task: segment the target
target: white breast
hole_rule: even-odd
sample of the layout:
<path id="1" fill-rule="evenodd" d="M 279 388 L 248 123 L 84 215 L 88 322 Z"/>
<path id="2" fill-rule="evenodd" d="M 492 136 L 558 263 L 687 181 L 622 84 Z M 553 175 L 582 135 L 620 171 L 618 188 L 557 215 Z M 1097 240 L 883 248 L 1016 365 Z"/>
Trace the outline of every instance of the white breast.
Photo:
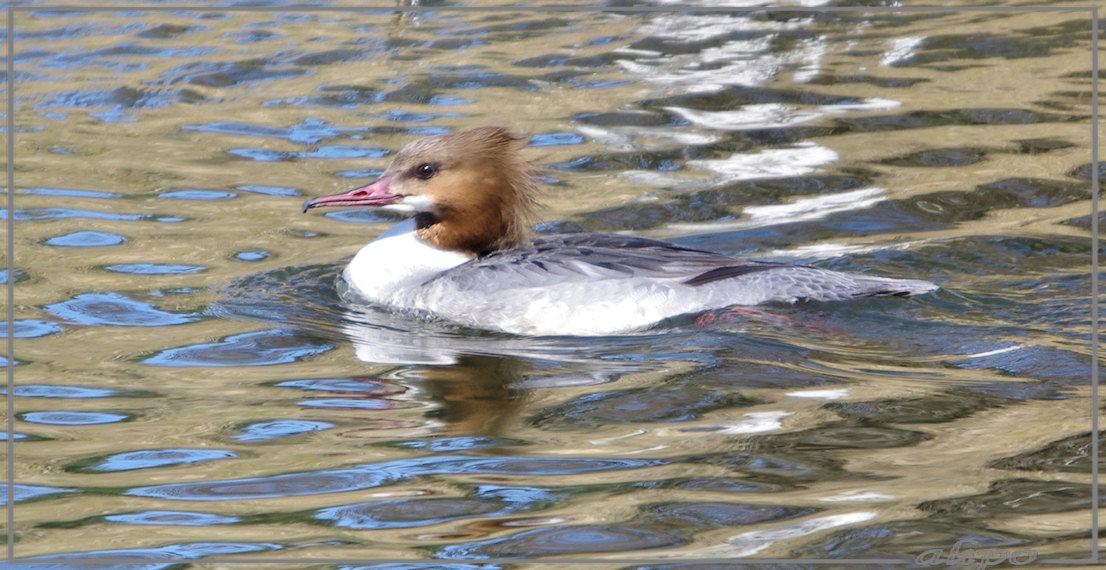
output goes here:
<path id="1" fill-rule="evenodd" d="M 408 219 L 394 226 L 375 240 L 364 246 L 356 255 L 344 271 L 344 277 L 358 294 L 370 301 L 400 308 L 412 308 L 411 300 L 420 286 L 435 275 L 469 261 L 473 256 L 463 253 L 435 248 L 418 237 L 414 220 Z"/>

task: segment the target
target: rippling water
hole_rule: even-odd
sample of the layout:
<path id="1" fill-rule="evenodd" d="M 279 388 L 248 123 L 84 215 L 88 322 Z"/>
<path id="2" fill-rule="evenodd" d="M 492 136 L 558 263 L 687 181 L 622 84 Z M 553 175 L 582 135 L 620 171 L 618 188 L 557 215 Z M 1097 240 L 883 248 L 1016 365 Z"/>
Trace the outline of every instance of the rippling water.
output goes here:
<path id="1" fill-rule="evenodd" d="M 350 568 L 358 561 L 434 561 L 435 566 L 544 558 L 640 561 L 675 567 L 721 559 L 876 560 L 889 564 L 970 548 L 1049 559 L 1081 559 L 1090 553 L 1090 480 L 1091 38 L 1088 12 L 830 10 L 834 5 L 808 4 L 805 11 L 759 8 L 706 11 L 635 1 L 573 11 L 420 8 L 416 11 L 144 5 L 126 10 L 23 8 L 15 12 L 15 209 L 5 213 L 15 232 L 14 308 L 14 551 L 18 557 L 149 559 L 150 569 L 185 562 L 308 560 Z M 341 301 L 336 277 L 351 254 L 397 219 L 377 210 L 300 214 L 302 200 L 370 181 L 414 137 L 498 123 L 533 135 L 528 152 L 548 182 L 541 232 L 631 232 L 731 254 L 937 282 L 941 291 L 917 298 L 767 307 L 678 318 L 637 334 L 597 339 L 516 337 L 409 319 Z"/>

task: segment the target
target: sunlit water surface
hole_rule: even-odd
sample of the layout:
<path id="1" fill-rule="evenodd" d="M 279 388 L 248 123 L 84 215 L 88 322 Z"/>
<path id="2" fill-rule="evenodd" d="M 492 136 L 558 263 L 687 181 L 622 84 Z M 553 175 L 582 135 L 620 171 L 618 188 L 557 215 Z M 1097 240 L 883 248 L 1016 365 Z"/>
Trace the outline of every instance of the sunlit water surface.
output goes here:
<path id="1" fill-rule="evenodd" d="M 414 13 L 209 8 L 156 11 L 16 12 L 15 177 L 15 308 L 15 552 L 21 557 L 151 558 L 150 569 L 185 561 L 266 559 L 461 561 L 549 558 L 667 560 L 680 568 L 697 559 L 757 558 L 906 560 L 962 542 L 1049 558 L 1083 558 L 1090 550 L 1090 23 L 1085 12 L 668 12 L 646 13 L 434 10 Z M 941 291 L 917 298 L 765 307 L 758 313 L 719 312 L 673 320 L 637 334 L 606 338 L 527 338 L 476 331 L 344 304 L 335 279 L 351 254 L 397 219 L 382 211 L 299 212 L 304 199 L 371 181 L 400 146 L 416 137 L 487 124 L 504 125 L 533 135 L 528 153 L 548 182 L 540 232 L 631 232 L 731 254 L 937 282 Z"/>

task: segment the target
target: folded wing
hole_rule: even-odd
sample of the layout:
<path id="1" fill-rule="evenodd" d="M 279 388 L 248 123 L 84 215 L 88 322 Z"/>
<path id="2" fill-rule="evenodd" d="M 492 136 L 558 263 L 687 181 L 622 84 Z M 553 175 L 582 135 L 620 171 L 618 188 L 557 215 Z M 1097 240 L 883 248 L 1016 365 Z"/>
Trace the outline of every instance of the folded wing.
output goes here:
<path id="1" fill-rule="evenodd" d="M 731 304 L 748 305 L 774 301 L 791 302 L 802 300 L 825 301 L 880 296 L 908 296 L 936 290 L 937 286 L 926 281 L 870 277 L 807 266 L 745 260 L 646 238 L 607 234 L 568 234 L 537 237 L 527 247 L 495 252 L 475 259 L 431 279 L 427 285 L 448 283 L 451 288 L 463 291 L 502 291 L 570 285 L 583 293 L 588 282 L 597 283 L 624 279 L 628 284 L 648 282 L 730 300 Z"/>

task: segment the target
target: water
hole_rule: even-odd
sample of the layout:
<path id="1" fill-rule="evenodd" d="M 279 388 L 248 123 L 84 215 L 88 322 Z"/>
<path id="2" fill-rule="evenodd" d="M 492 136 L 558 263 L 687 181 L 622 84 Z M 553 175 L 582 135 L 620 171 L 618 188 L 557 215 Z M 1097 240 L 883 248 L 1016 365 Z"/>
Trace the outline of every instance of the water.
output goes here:
<path id="1" fill-rule="evenodd" d="M 1090 24 L 1086 12 L 936 12 L 735 10 L 730 12 L 363 11 L 151 6 L 151 10 L 16 11 L 15 210 L 6 219 L 15 226 L 15 337 L 15 552 L 18 557 L 149 559 L 151 569 L 176 562 L 433 560 L 437 566 L 504 559 L 587 558 L 672 564 L 727 558 L 908 561 L 971 546 L 1048 559 L 1084 558 L 1090 552 Z M 528 151 L 548 182 L 540 232 L 626 231 L 731 254 L 937 282 L 942 290 L 919 298 L 771 307 L 677 318 L 642 333 L 597 339 L 516 337 L 409 319 L 341 301 L 335 279 L 349 256 L 398 218 L 377 210 L 300 214 L 302 200 L 371 181 L 398 148 L 416 137 L 499 123 L 533 135 Z"/>

